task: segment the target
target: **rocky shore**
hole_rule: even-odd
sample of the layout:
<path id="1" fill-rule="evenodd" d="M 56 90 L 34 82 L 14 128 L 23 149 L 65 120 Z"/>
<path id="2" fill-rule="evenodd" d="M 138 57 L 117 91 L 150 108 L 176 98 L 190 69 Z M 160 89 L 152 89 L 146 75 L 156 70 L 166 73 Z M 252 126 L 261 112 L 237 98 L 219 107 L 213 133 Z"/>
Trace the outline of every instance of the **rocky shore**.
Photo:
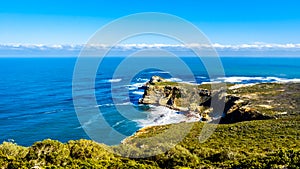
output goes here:
<path id="1" fill-rule="evenodd" d="M 203 85 L 195 85 L 182 83 L 170 82 L 160 77 L 155 76 L 142 87 L 145 91 L 139 104 L 151 104 L 163 106 L 185 113 L 187 116 L 191 114 L 199 114 L 201 121 L 211 121 L 214 112 L 210 105 L 212 98 L 216 96 L 219 100 L 224 102 L 224 108 L 220 123 L 231 123 L 221 125 L 209 124 L 217 127 L 207 141 L 200 143 L 199 138 L 206 124 L 202 122 L 186 123 L 180 123 L 148 127 L 143 128 L 134 135 L 126 139 L 122 144 L 114 146 L 103 145 L 90 140 L 79 140 L 63 143 L 53 140 L 46 140 L 34 143 L 31 147 L 18 146 L 14 143 L 6 142 L 0 145 L 0 168 L 158 168 L 276 168 L 299 168 L 300 164 L 300 83 L 266 83 L 246 85 L 240 85 L 226 84 L 226 93 L 211 89 L 209 84 Z M 180 140 L 176 140 L 182 131 L 188 132 Z M 184 130 L 191 125 L 190 131 Z"/>
<path id="2" fill-rule="evenodd" d="M 285 115 L 289 115 L 299 113 L 299 109 L 298 106 L 300 102 L 299 99 L 300 83 L 268 83 L 245 85 L 226 84 L 227 88 L 221 88 L 217 90 L 216 89 L 212 90 L 209 84 L 202 85 L 198 85 L 168 81 L 158 76 L 153 76 L 145 85 L 140 88 L 145 90 L 143 96 L 139 101 L 140 104 L 150 104 L 164 106 L 183 113 L 187 116 L 191 116 L 196 114 L 200 115 L 200 121 L 212 121 L 215 119 L 221 118 L 219 123 L 231 123 L 254 120 L 262 120 L 274 118 Z M 212 105 L 211 107 L 212 98 L 216 98 L 215 101 L 216 103 L 224 106 L 224 111 L 220 113 L 218 118 Z"/>

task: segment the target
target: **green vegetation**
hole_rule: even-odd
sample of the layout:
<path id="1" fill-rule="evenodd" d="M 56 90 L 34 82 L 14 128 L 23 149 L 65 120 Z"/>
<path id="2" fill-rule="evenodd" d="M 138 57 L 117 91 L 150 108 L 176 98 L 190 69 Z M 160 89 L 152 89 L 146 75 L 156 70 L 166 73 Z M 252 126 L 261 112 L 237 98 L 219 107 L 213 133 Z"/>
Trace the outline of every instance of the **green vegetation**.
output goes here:
<path id="1" fill-rule="evenodd" d="M 227 93 L 232 94 L 239 96 L 242 100 L 246 100 L 248 102 L 248 106 L 254 108 L 260 112 L 268 115 L 280 117 L 282 115 L 286 116 L 287 115 L 291 115 L 299 114 L 300 110 L 300 83 L 262 83 L 251 86 L 243 87 L 227 91 Z"/>
<path id="2" fill-rule="evenodd" d="M 156 82 L 155 85 L 161 86 L 172 85 L 176 85 L 179 83 L 177 82 L 172 82 L 166 81 L 164 82 Z"/>
<path id="3" fill-rule="evenodd" d="M 268 84 L 259 84 L 245 87 L 228 89 L 228 93 L 239 98 L 235 106 L 246 106 L 245 109 L 250 107 L 264 114 L 270 115 L 274 118 L 267 120 L 247 121 L 231 124 L 223 124 L 215 126 L 217 124 L 206 124 L 217 128 L 207 141 L 201 143 L 198 139 L 205 123 L 200 122 L 194 123 L 183 123 L 151 127 L 142 129 L 132 136 L 123 141 L 123 143 L 117 146 L 108 146 L 94 142 L 90 140 L 79 140 L 62 143 L 52 140 L 46 140 L 34 143 L 31 147 L 23 147 L 9 142 L 5 142 L 0 145 L 0 168 L 256 168 L 285 168 L 300 169 L 300 97 L 300 84 L 282 84 L 272 83 Z M 174 82 L 157 82 L 157 84 L 165 85 L 178 84 Z M 209 85 L 201 85 L 199 88 L 209 89 Z M 130 157 L 140 157 L 138 158 L 128 158 Z"/>
<path id="4" fill-rule="evenodd" d="M 166 85 L 175 86 L 188 87 L 192 85 L 188 83 L 174 82 L 166 81 L 162 81 L 164 82 L 156 82 L 155 85 L 158 86 L 168 86 Z M 211 90 L 211 88 L 212 84 L 200 84 L 202 85 L 197 85 L 199 89 L 206 89 Z M 235 85 L 231 83 L 226 83 L 225 85 L 224 83 L 224 87 L 226 85 L 228 87 Z M 218 84 L 214 84 L 217 85 L 214 87 L 217 87 Z"/>
<path id="5" fill-rule="evenodd" d="M 110 152 L 109 148 L 126 155 L 134 153 L 136 154 L 141 153 L 137 148 L 138 138 L 142 138 L 154 136 L 163 132 L 167 128 L 179 126 L 181 129 L 183 124 L 175 124 L 148 128 L 127 140 L 126 143 L 119 146 L 110 147 L 87 140 L 70 141 L 64 144 L 53 140 L 46 140 L 36 143 L 30 147 L 24 147 L 11 143 L 4 142 L 0 147 L 0 165 L 3 168 L 30 168 L 36 166 L 48 168 L 62 167 L 63 168 L 178 168 L 182 167 L 199 168 L 299 168 L 300 164 L 300 116 L 289 116 L 284 118 L 260 121 L 250 121 L 232 124 L 227 124 L 219 125 L 213 135 L 205 143 L 200 143 L 198 138 L 204 123 L 191 123 L 192 129 L 182 141 L 174 147 L 164 153 L 150 157 L 144 158 L 128 158 L 119 156 Z M 147 145 L 150 150 L 157 148 L 155 143 L 152 142 Z M 169 137 L 174 137 L 169 134 L 164 136 L 164 138 Z M 169 142 L 161 144 L 171 144 Z"/>

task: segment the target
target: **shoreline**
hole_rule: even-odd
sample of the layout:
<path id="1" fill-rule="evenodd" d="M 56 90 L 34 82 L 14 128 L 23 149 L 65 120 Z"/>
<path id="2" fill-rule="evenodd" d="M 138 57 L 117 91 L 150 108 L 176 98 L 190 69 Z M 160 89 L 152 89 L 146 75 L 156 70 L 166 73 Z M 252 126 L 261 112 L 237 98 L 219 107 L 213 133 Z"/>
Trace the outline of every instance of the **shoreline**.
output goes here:
<path id="1" fill-rule="evenodd" d="M 241 84 L 232 84 L 234 85 L 228 87 L 227 89 L 230 90 L 235 90 L 243 88 L 252 87 L 256 85 L 267 84 L 265 85 L 272 84 L 288 85 L 291 84 L 300 84 L 300 82 L 296 81 L 289 81 L 287 82 L 273 82 L 259 83 Z M 128 140 L 130 140 L 131 137 L 134 137 L 141 134 L 147 130 L 160 126 L 168 125 L 170 124 L 165 124 L 159 125 L 159 124 L 157 125 L 152 125 L 143 127 L 136 131 L 135 133 L 128 137 L 123 140 L 122 140 L 121 144 L 122 144 Z M 277 112 L 277 114 L 272 116 L 272 117 L 264 119 L 255 119 L 253 120 L 258 120 L 275 119 L 279 117 L 277 116 L 284 116 L 288 115 L 288 112 L 284 111 L 285 112 Z M 270 109 L 275 108 L 269 105 L 263 104 L 257 105 L 257 107 L 259 107 L 267 109 Z M 207 121 L 203 121 L 200 119 L 197 121 L 192 121 L 194 122 L 209 123 L 215 121 L 213 120 Z M 195 85 L 200 86 L 203 84 L 191 84 L 183 82 L 175 82 L 187 85 Z M 169 110 L 174 110 L 170 106 L 165 106 L 165 107 L 171 109 Z M 175 123 L 169 123 L 171 124 L 175 124 L 180 123 L 182 122 L 179 122 Z M 227 123 L 217 123 L 220 124 L 229 124 Z M 155 106 L 163 106 L 161 105 L 155 104 L 157 105 Z M 230 124 L 235 123 L 237 122 L 231 122 L 233 123 L 228 123 Z M 177 109 L 174 109 L 178 111 L 181 111 Z M 245 120 L 248 121 L 250 120 Z M 194 113 L 193 111 L 192 113 Z M 240 122 L 242 122 L 241 120 Z"/>
<path id="2" fill-rule="evenodd" d="M 233 86 L 228 87 L 228 89 L 232 90 L 237 89 L 254 86 L 254 85 L 265 84 L 284 84 L 282 85 L 291 84 L 300 84 L 300 82 L 296 81 L 291 81 L 287 82 L 266 82 L 258 83 L 240 84 L 236 84 L 228 83 Z M 165 125 L 181 123 L 182 122 L 175 122 L 177 123 L 161 124 L 155 125 L 151 125 L 143 127 L 142 127 L 136 131 L 131 135 L 122 140 L 121 143 L 125 140 L 133 136 L 134 136 L 142 130 L 142 131 L 151 128 L 158 126 L 165 126 Z M 193 84 L 182 82 L 175 82 L 178 83 L 189 85 L 193 85 L 197 86 L 202 85 L 208 85 L 207 83 L 201 84 Z M 289 114 L 285 111 L 281 111 L 283 112 L 278 112 L 278 116 L 285 116 Z M 258 107 L 260 106 L 264 108 L 271 108 L 267 106 L 264 105 L 266 104 L 260 104 L 262 105 L 257 105 Z M 207 123 L 207 121 L 203 121 L 199 120 L 200 122 Z M 6 140 L 8 141 L 3 141 L 6 142 L 10 142 L 10 140 Z M 166 108 L 169 108 L 171 110 L 175 110 L 168 107 Z M 195 121 L 190 121 L 193 122 L 197 122 Z M 13 140 L 12 143 L 15 143 Z M 279 117 L 275 117 L 273 118 L 277 118 Z M 16 143 L 18 144 L 17 141 Z"/>
<path id="3" fill-rule="evenodd" d="M 282 85 L 291 84 L 300 84 L 300 82 L 296 81 L 290 81 L 288 82 L 265 82 L 259 83 L 241 84 L 233 84 L 233 86 L 230 86 L 229 89 L 234 90 L 234 89 L 238 89 L 242 88 L 249 87 L 256 85 L 263 84 L 284 84 Z M 127 139 L 133 136 L 138 133 L 139 133 L 140 130 L 145 130 L 154 127 L 159 126 L 170 125 L 168 124 L 162 124 L 160 125 L 153 125 L 142 127 L 136 131 L 131 135 L 122 140 L 121 142 L 122 144 L 123 140 Z M 279 115 L 279 119 L 282 116 L 288 116 L 289 114 L 289 113 L 285 111 L 280 111 L 282 112 L 277 112 L 278 114 L 273 118 L 278 118 Z M 269 106 L 266 104 L 261 104 L 256 106 L 260 107 L 265 108 L 267 109 L 270 109 L 272 107 L 267 107 Z M 177 83 L 181 83 L 189 85 L 195 85 L 193 84 L 182 82 L 175 82 Z M 197 85 L 207 85 L 206 83 L 204 84 L 194 84 Z M 10 140 L 4 140 L 4 142 L 10 142 Z M 207 121 L 201 121 L 204 123 Z M 169 123 L 172 124 L 177 124 L 175 123 Z M 12 142 L 15 143 L 13 140 Z M 17 141 L 16 143 L 19 144 Z M 172 110 L 171 108 L 170 110 Z M 179 121 L 178 123 L 180 123 Z M 20 145 L 22 145 L 21 143 Z"/>
<path id="4" fill-rule="evenodd" d="M 300 106 L 300 83 L 259 83 L 261 84 L 235 87 L 229 90 L 229 94 L 233 94 L 239 97 L 239 104 L 251 106 L 255 105 L 258 112 L 275 117 L 267 120 L 257 120 L 243 121 L 231 123 L 216 124 L 216 129 L 206 142 L 200 143 L 199 138 L 205 122 L 191 122 L 192 127 L 182 139 L 174 145 L 171 140 L 176 137 L 187 123 L 175 123 L 158 126 L 150 126 L 141 128 L 132 135 L 125 138 L 119 145 L 109 146 L 102 144 L 92 140 L 70 140 L 65 143 L 48 139 L 36 142 L 28 147 L 20 146 L 14 143 L 4 142 L 0 145 L 0 166 L 4 166 L 4 168 L 36 168 L 53 167 L 58 166 L 68 168 L 77 168 L 80 166 L 86 166 L 98 168 L 101 167 L 133 168 L 131 167 L 150 168 L 166 168 L 166 164 L 172 168 L 184 167 L 197 168 L 201 167 L 206 168 L 247 168 L 251 167 L 256 168 L 263 165 L 263 168 L 278 167 L 292 168 L 299 165 L 300 153 Z M 159 136 L 168 129 L 175 127 L 170 134 L 162 135 L 159 140 L 154 139 L 147 142 L 141 142 L 140 139 Z"/>

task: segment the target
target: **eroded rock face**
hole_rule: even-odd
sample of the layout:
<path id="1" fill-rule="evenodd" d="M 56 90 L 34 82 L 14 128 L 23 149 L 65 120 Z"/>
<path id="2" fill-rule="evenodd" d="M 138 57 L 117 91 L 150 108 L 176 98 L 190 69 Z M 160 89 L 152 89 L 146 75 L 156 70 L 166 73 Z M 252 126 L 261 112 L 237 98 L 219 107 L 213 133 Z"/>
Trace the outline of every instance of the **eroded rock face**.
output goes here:
<path id="1" fill-rule="evenodd" d="M 263 115 L 254 108 L 248 107 L 249 100 L 243 100 L 239 97 L 235 95 L 228 95 L 223 89 L 212 91 L 200 87 L 202 86 L 181 83 L 169 82 L 162 78 L 158 76 L 153 76 L 149 82 L 148 82 L 141 88 L 144 89 L 144 95 L 139 101 L 140 104 L 151 104 L 156 105 L 165 106 L 172 109 L 183 112 L 187 114 L 192 113 L 198 113 L 203 117 L 201 121 L 210 121 L 211 117 L 222 116 L 220 123 L 231 123 L 249 120 L 253 120 L 266 119 L 271 117 Z M 217 102 L 214 106 L 224 106 L 223 112 L 219 112 L 216 114 L 211 106 L 212 98 Z"/>
<path id="2" fill-rule="evenodd" d="M 244 121 L 257 120 L 261 120 L 268 119 L 272 118 L 270 116 L 266 116 L 262 114 L 253 108 L 247 107 L 237 107 L 235 104 L 229 111 L 225 112 L 225 114 L 221 119 L 220 123 L 232 123 Z"/>

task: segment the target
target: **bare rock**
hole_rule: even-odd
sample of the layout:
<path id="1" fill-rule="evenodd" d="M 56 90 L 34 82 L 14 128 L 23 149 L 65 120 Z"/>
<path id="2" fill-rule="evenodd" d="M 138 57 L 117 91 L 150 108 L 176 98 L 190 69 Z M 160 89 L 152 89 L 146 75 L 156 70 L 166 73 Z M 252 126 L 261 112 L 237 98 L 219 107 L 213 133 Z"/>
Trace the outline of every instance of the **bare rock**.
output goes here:
<path id="1" fill-rule="evenodd" d="M 211 117 L 215 117 L 216 115 L 211 106 L 212 97 L 217 98 L 218 103 L 225 105 L 221 119 L 221 123 L 233 123 L 243 121 L 265 119 L 271 118 L 264 115 L 255 109 L 247 106 L 249 102 L 245 97 L 242 99 L 238 96 L 232 94 L 230 95 L 226 94 L 223 89 L 212 91 L 206 89 L 200 88 L 195 85 L 182 84 L 178 83 L 164 85 L 158 82 L 167 82 L 166 80 L 158 76 L 154 76 L 141 88 L 144 89 L 144 93 L 143 97 L 139 101 L 140 104 L 149 104 L 165 106 L 174 110 L 185 112 L 186 114 L 193 113 L 197 113 L 202 116 L 202 121 L 210 121 Z"/>

